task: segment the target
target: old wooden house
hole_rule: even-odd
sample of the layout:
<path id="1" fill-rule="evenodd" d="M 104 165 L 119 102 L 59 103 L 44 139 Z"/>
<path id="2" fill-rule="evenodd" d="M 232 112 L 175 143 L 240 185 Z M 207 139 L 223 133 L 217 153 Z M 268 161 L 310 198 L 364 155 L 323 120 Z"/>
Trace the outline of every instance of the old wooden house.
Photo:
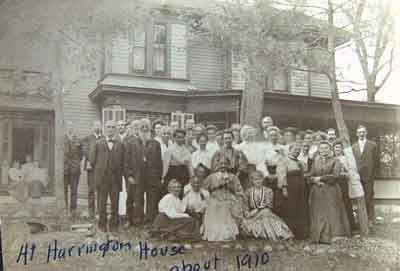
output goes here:
<path id="1" fill-rule="evenodd" d="M 233 52 L 215 46 L 205 41 L 194 40 L 190 38 L 189 28 L 184 22 L 169 14 L 159 15 L 134 29 L 112 33 L 99 47 L 102 51 L 90 68 L 93 72 L 91 76 L 82 77 L 74 86 L 69 89 L 63 99 L 64 113 L 65 120 L 73 121 L 80 136 L 87 135 L 94 120 L 149 118 L 153 120 L 159 118 L 169 121 L 173 112 L 181 112 L 193 114 L 196 122 L 211 123 L 223 128 L 240 121 L 240 104 L 245 82 L 245 66 L 241 58 Z M 0 75 L 0 160 L 4 166 L 9 165 L 16 159 L 24 159 L 24 155 L 28 153 L 48 169 L 50 181 L 41 203 L 50 206 L 54 201 L 55 190 L 54 171 L 55 151 L 54 147 L 55 133 L 54 103 L 45 95 L 48 73 L 26 70 L 18 73 L 13 69 L 2 69 Z M 279 127 L 296 126 L 301 128 L 322 129 L 335 126 L 330 97 L 329 80 L 322 74 L 298 70 L 290 70 L 279 74 L 267 75 L 264 94 L 264 114 L 271 116 Z M 360 122 L 368 127 L 370 136 L 378 142 L 382 153 L 381 175 L 376 183 L 376 198 L 386 201 L 400 200 L 400 176 L 399 163 L 400 151 L 399 134 L 400 106 L 395 105 L 352 101 L 342 101 L 344 115 L 351 132 Z M 0 189 L 1 213 L 13 210 L 2 206 L 14 206 L 17 202 L 10 197 L 2 178 Z M 80 204 L 86 205 L 86 182 L 82 180 L 79 188 Z M 35 63 L 37 51 L 25 53 L 26 63 Z M 167 1 L 162 1 L 162 8 L 170 7 L 179 8 L 173 0 L 170 6 Z M 32 94 L 21 96 L 17 95 L 18 88 Z M 88 40 L 97 34 L 82 31 Z M 9 64 L 0 62 L 0 66 Z"/>

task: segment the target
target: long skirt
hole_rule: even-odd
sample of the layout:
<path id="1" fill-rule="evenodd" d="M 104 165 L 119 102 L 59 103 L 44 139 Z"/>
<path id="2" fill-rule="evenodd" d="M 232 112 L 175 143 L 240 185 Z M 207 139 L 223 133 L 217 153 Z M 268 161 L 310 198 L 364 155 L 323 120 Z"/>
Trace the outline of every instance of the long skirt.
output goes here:
<path id="1" fill-rule="evenodd" d="M 204 217 L 203 230 L 203 240 L 212 241 L 231 241 L 236 240 L 236 238 L 239 233 L 239 227 L 238 218 L 241 214 L 241 209 L 237 202 L 236 203 L 233 194 L 231 199 L 229 199 L 229 195 L 226 199 L 222 200 L 211 195 L 207 207 Z M 227 193 L 226 191 L 221 193 Z"/>
<path id="2" fill-rule="evenodd" d="M 271 241 L 286 240 L 292 238 L 293 234 L 289 228 L 284 221 L 267 208 L 261 210 L 254 216 L 243 220 L 241 226 L 242 231 L 243 235 L 252 237 L 273 240 Z"/>
<path id="3" fill-rule="evenodd" d="M 308 238 L 309 228 L 309 217 L 307 195 L 307 188 L 306 183 L 304 179 L 300 173 L 288 173 L 287 179 L 287 183 L 288 197 L 283 199 L 282 206 L 282 210 L 283 218 L 287 224 L 294 234 L 295 238 L 301 240 Z"/>
<path id="4" fill-rule="evenodd" d="M 350 236 L 350 228 L 345 207 L 343 202 L 341 189 L 338 184 L 331 185 L 327 184 L 322 186 L 312 185 L 309 197 L 310 203 L 310 212 L 311 224 L 310 229 L 311 239 L 313 242 L 330 243 L 333 237 L 346 236 Z"/>
<path id="5" fill-rule="evenodd" d="M 126 215 L 126 207 L 127 193 L 126 184 L 127 180 L 123 177 L 122 187 L 122 191 L 119 192 L 119 200 L 118 204 L 119 208 L 118 207 L 119 213 L 119 215 L 122 216 Z"/>
<path id="6" fill-rule="evenodd" d="M 150 230 L 150 234 L 155 237 L 170 241 L 176 241 L 181 240 L 185 241 L 194 240 L 200 240 L 200 226 L 198 222 L 194 219 L 190 217 L 186 218 L 176 218 L 172 219 L 162 213 L 159 213 L 154 220 L 152 229 Z"/>

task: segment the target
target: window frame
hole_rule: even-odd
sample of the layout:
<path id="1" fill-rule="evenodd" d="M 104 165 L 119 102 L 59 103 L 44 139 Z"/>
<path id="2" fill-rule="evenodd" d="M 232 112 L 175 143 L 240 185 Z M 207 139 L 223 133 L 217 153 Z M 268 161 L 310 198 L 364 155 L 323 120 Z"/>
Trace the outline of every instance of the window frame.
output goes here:
<path id="1" fill-rule="evenodd" d="M 116 122 L 117 122 L 120 120 L 126 121 L 126 109 L 118 105 L 114 105 L 110 106 L 107 106 L 102 108 L 102 131 L 104 135 L 105 128 L 105 124 L 108 120 L 112 120 Z M 122 117 L 121 119 L 117 119 L 117 113 L 122 113 Z M 110 118 L 106 117 L 106 115 L 108 115 L 112 117 Z"/>
<path id="2" fill-rule="evenodd" d="M 170 66 L 171 66 L 170 62 L 171 34 L 171 24 L 174 23 L 169 20 L 165 19 L 166 20 L 153 20 L 143 27 L 145 34 L 145 61 L 144 59 L 145 64 L 144 71 L 134 69 L 134 64 L 133 57 L 134 59 L 135 37 L 135 30 L 131 30 L 131 39 L 130 58 L 129 69 L 130 73 L 138 75 L 144 75 L 152 77 L 171 78 Z M 165 26 L 165 42 L 164 57 L 165 61 L 164 66 L 165 70 L 162 72 L 156 72 L 154 63 L 155 51 L 155 37 L 154 37 L 156 25 L 161 25 Z"/>
<path id="3" fill-rule="evenodd" d="M 145 36 L 144 41 L 144 45 L 145 46 L 141 47 L 135 45 L 135 40 L 136 34 L 135 29 L 133 30 L 131 35 L 132 39 L 132 47 L 130 53 L 130 70 L 132 73 L 139 74 L 146 74 L 148 65 L 148 61 L 147 59 L 149 38 L 148 37 L 148 32 L 146 28 L 147 27 L 143 27 L 144 34 Z M 135 69 L 134 64 L 135 66 L 134 57 L 134 52 L 135 48 L 144 48 L 144 66 L 143 70 L 141 70 Z"/>
<path id="4" fill-rule="evenodd" d="M 153 37 L 151 46 L 152 48 L 151 54 L 152 62 L 152 70 L 151 72 L 153 76 L 170 76 L 170 73 L 168 67 L 170 66 L 169 63 L 170 57 L 169 59 L 168 49 L 170 48 L 169 41 L 171 33 L 169 29 L 169 24 L 164 22 L 158 22 L 158 21 L 153 23 L 152 28 L 152 35 Z M 156 46 L 155 39 L 155 29 L 157 25 L 164 26 L 165 30 L 165 38 L 164 51 L 164 71 L 156 71 L 154 63 L 155 57 Z M 158 46 L 163 45 L 158 43 L 157 43 Z"/>
<path id="5" fill-rule="evenodd" d="M 284 70 L 281 72 L 284 72 L 285 78 L 286 89 L 276 89 L 275 86 L 275 76 L 274 72 L 272 72 L 268 73 L 265 77 L 265 89 L 266 89 L 271 92 L 280 93 L 285 93 L 290 94 L 290 71 L 288 70 Z"/>

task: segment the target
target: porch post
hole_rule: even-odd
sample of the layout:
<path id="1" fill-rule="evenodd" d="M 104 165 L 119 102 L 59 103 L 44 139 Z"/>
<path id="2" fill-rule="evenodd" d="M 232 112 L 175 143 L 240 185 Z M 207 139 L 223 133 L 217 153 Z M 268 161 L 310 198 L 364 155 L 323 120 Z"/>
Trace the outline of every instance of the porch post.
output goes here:
<path id="1" fill-rule="evenodd" d="M 55 164 L 55 187 L 54 185 L 56 200 L 56 216 L 60 216 L 64 214 L 64 167 L 64 125 L 63 121 L 64 117 L 63 110 L 62 90 L 59 85 L 56 90 L 54 104 L 55 102 Z"/>

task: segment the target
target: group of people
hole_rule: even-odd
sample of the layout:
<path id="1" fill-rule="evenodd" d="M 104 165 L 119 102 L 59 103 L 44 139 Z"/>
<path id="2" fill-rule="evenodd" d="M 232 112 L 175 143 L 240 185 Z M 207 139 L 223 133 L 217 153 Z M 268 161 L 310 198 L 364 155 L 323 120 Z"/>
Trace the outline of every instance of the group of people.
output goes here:
<path id="1" fill-rule="evenodd" d="M 26 154 L 25 159 L 22 164 L 19 160 L 15 160 L 12 165 L 8 170 L 8 182 L 10 190 L 16 190 L 15 194 L 22 193 L 27 194 L 27 196 L 31 195 L 33 197 L 40 197 L 45 188 L 47 187 L 49 178 L 47 168 L 41 168 L 38 160 L 33 160 L 31 154 Z"/>
<path id="2" fill-rule="evenodd" d="M 66 190 L 71 187 L 71 210 L 73 214 L 76 209 L 76 194 L 80 160 L 83 156 L 88 174 L 90 215 L 95 215 L 95 193 L 97 197 L 99 220 L 98 228 L 102 231 L 116 231 L 121 220 L 118 214 L 120 195 L 124 185 L 126 190 L 126 227 L 145 226 L 153 236 L 171 240 L 182 239 L 187 240 L 228 241 L 235 240 L 239 235 L 273 240 L 302 239 L 310 238 L 314 242 L 330 243 L 334 237 L 349 236 L 357 227 L 353 212 L 353 201 L 357 203 L 360 224 L 372 223 L 374 219 L 373 185 L 376 169 L 376 144 L 366 138 L 368 129 L 361 125 L 357 128 L 358 141 L 351 146 L 348 142 L 336 138 L 336 130 L 331 128 L 326 131 L 300 131 L 292 126 L 282 130 L 275 126 L 271 117 L 267 116 L 262 119 L 260 129 L 247 125 L 233 124 L 231 128 L 218 131 L 217 126 L 197 124 L 192 120 L 187 121 L 184 129 L 179 129 L 175 123 L 167 124 L 160 119 L 151 123 L 149 119 L 134 120 L 128 123 L 107 121 L 102 135 L 99 121 L 94 123 L 93 133 L 83 140 L 78 140 L 72 129 L 68 129 L 65 142 L 65 164 L 64 179 Z M 107 223 L 106 205 L 109 197 L 111 204 L 111 221 Z M 366 210 L 370 222 L 360 219 L 362 212 Z"/>

